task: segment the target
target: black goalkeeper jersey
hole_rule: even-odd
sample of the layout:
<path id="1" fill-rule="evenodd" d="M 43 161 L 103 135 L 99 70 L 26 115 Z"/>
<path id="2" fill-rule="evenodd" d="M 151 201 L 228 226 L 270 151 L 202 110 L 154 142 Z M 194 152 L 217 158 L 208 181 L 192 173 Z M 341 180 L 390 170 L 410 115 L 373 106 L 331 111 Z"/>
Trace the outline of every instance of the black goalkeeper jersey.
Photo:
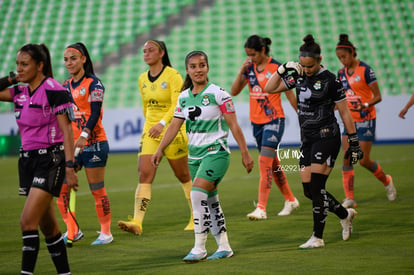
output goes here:
<path id="1" fill-rule="evenodd" d="M 299 122 L 301 129 L 302 141 L 308 138 L 312 139 L 332 137 L 340 134 L 339 127 L 334 113 L 335 103 L 346 99 L 344 89 L 337 77 L 326 69 L 322 67 L 317 73 L 310 77 L 306 76 L 299 76 L 296 74 L 286 76 L 283 80 L 289 89 L 296 88 L 296 93 L 298 105 L 298 110 Z"/>

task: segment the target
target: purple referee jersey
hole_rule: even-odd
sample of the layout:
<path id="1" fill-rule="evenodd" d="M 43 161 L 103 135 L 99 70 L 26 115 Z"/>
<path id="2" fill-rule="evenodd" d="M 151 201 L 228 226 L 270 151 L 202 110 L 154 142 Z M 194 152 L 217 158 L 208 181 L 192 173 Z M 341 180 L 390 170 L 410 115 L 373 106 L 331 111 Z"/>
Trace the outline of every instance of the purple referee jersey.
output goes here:
<path id="1" fill-rule="evenodd" d="M 20 85 L 9 88 L 12 96 L 15 107 L 15 115 L 21 137 L 23 150 L 27 151 L 36 149 L 47 148 L 63 141 L 63 133 L 59 127 L 56 115 L 60 113 L 65 112 L 67 108 L 72 108 L 72 103 L 67 91 L 61 84 L 52 78 L 49 77 L 44 79 L 36 90 L 30 91 L 29 85 Z"/>

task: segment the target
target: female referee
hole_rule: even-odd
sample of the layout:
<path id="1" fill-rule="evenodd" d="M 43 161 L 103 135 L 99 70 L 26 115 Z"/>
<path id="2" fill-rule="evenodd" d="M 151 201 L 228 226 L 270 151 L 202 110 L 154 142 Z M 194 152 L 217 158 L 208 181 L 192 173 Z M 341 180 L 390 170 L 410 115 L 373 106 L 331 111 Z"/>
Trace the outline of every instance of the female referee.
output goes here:
<path id="1" fill-rule="evenodd" d="M 356 213 L 353 208 L 345 209 L 326 189 L 326 183 L 340 149 L 341 143 L 339 126 L 334 114 L 334 108 L 337 108 L 347 131 L 350 144 L 346 154 L 352 159 L 352 163 L 356 163 L 362 156 L 362 152 L 359 146 L 358 138 L 353 120 L 347 105 L 344 90 L 339 80 L 330 72 L 321 65 L 321 49 L 310 33 L 303 39 L 304 43 L 300 48 L 299 59 L 300 63 L 289 61 L 278 68 L 277 72 L 272 75 L 265 87 L 265 91 L 269 93 L 280 92 L 295 88 L 298 101 L 298 113 L 301 130 L 301 150 L 302 154 L 299 162 L 301 178 L 305 196 L 312 200 L 313 214 L 313 233 L 310 239 L 299 247 L 303 249 L 324 247 L 323 233 L 327 217 L 328 211 L 334 212 L 341 220 L 341 224 L 343 228 L 342 235 L 343 240 L 349 239 L 352 231 L 352 221 Z"/>
<path id="2" fill-rule="evenodd" d="M 195 244 L 189 254 L 182 259 L 187 263 L 194 263 L 205 259 L 212 260 L 227 258 L 232 256 L 233 252 L 229 243 L 224 215 L 219 200 L 217 187 L 222 180 L 229 166 L 230 160 L 230 151 L 227 142 L 228 131 L 231 130 L 236 141 L 240 148 L 243 164 L 248 173 L 252 170 L 254 163 L 250 155 L 242 132 L 238 124 L 231 96 L 224 90 L 208 81 L 209 68 L 207 55 L 201 51 L 192 51 L 185 57 L 185 64 L 187 75 L 176 106 L 176 110 L 173 119 L 152 159 L 152 164 L 157 168 L 167 147 L 180 132 L 181 126 L 186 122 L 186 129 L 189 140 L 188 146 L 189 150 L 189 160 L 188 164 L 193 182 L 191 193 L 194 221 Z M 211 256 L 207 257 L 206 242 L 209 230 L 214 235 L 218 248 Z"/>
<path id="3" fill-rule="evenodd" d="M 371 160 L 370 155 L 372 144 L 375 138 L 376 116 L 375 105 L 381 101 L 381 95 L 375 74 L 371 67 L 362 61 L 356 58 L 357 54 L 356 49 L 353 44 L 349 41 L 347 34 L 340 34 L 336 49 L 336 55 L 344 67 L 338 71 L 338 76 L 344 86 L 349 108 L 355 124 L 361 148 L 363 152 L 363 158 L 358 162 L 369 171 L 384 185 L 389 202 L 396 200 L 396 190 L 390 175 L 386 175 L 379 164 L 375 161 Z M 343 202 L 343 207 L 355 207 L 356 203 L 354 199 L 354 170 L 352 165 L 348 159 L 344 157 L 343 162 L 342 174 L 343 178 L 343 186 L 346 198 Z M 345 153 L 349 145 L 347 138 L 347 132 L 345 128 L 342 138 L 342 146 Z"/>
<path id="4" fill-rule="evenodd" d="M 137 235 L 141 235 L 143 230 L 142 225 L 147 207 L 151 199 L 152 185 L 157 169 L 151 165 L 151 156 L 156 150 L 167 128 L 171 121 L 182 84 L 182 78 L 178 72 L 171 66 L 165 42 L 156 40 L 149 40 L 144 44 L 143 56 L 144 60 L 149 67 L 149 70 L 139 76 L 138 83 L 143 103 L 143 112 L 146 119 L 140 143 L 140 147 L 138 157 L 138 162 L 139 182 L 135 194 L 134 216 L 128 221 L 119 221 L 118 225 L 121 230 L 132 233 Z M 180 181 L 190 208 L 190 212 L 192 213 L 191 204 L 190 194 L 192 183 L 187 163 L 188 161 L 187 137 L 185 133 L 185 127 L 183 126 L 174 141 L 168 146 L 164 152 L 177 179 Z M 192 214 L 191 215 L 188 224 L 184 230 L 194 230 Z"/>
<path id="5" fill-rule="evenodd" d="M 71 78 L 65 81 L 64 85 L 70 93 L 77 107 L 74 112 L 76 121 L 72 123 L 75 141 L 75 150 L 81 152 L 75 157 L 76 161 L 76 170 L 80 170 L 84 166 L 87 179 L 89 184 L 89 188 L 94 198 L 96 211 L 100 225 L 99 235 L 92 245 L 99 245 L 108 244 L 113 241 L 113 237 L 111 233 L 111 213 L 110 202 L 104 185 L 105 169 L 108 157 L 109 147 L 102 121 L 103 112 L 102 107 L 104 95 L 104 87 L 99 79 L 95 76 L 93 66 L 86 46 L 79 42 L 68 46 L 64 52 L 64 61 L 67 71 L 71 74 Z M 66 242 L 70 241 L 74 242 L 82 238 L 83 234 L 77 226 L 67 208 L 70 197 L 70 192 L 64 184 L 61 193 L 57 201 L 58 208 L 68 228 L 67 234 L 65 237 Z"/>
<path id="6" fill-rule="evenodd" d="M 49 50 L 44 44 L 26 44 L 17 53 L 17 75 L 11 73 L 9 77 L 0 78 L 0 100 L 14 102 L 16 120 L 20 131 L 22 146 L 18 166 L 20 184 L 19 195 L 27 196 L 20 219 L 20 224 L 23 236 L 21 274 L 33 274 L 39 250 L 39 227 L 45 237 L 46 244 L 58 274 L 70 274 L 70 270 L 64 241 L 60 232 L 54 209 L 53 197 L 58 197 L 65 177 L 68 186 L 76 191 L 78 184 L 77 176 L 74 170 L 74 149 L 73 136 L 71 124 L 73 103 L 65 88 L 53 78 L 52 68 Z M 28 85 L 17 85 L 7 89 L 12 84 L 17 84 L 18 80 Z"/>
<path id="7" fill-rule="evenodd" d="M 283 195 L 285 200 L 284 207 L 278 214 L 280 216 L 290 215 L 294 209 L 299 208 L 299 203 L 292 193 L 276 152 L 283 135 L 285 123 L 285 119 L 280 94 L 270 94 L 264 93 L 263 89 L 269 78 L 277 69 L 280 63 L 269 56 L 269 46 L 272 41 L 268 38 L 263 38 L 257 35 L 252 35 L 246 41 L 244 47 L 247 57 L 242 65 L 238 74 L 231 87 L 231 96 L 237 96 L 247 84 L 249 88 L 250 104 L 250 118 L 253 128 L 253 134 L 255 138 L 259 152 L 259 163 L 260 177 L 259 184 L 258 203 L 256 209 L 247 215 L 249 219 L 254 220 L 267 219 L 266 208 L 273 177 L 273 179 Z M 292 91 L 287 91 L 285 94 L 294 109 L 296 110 L 296 99 Z"/>

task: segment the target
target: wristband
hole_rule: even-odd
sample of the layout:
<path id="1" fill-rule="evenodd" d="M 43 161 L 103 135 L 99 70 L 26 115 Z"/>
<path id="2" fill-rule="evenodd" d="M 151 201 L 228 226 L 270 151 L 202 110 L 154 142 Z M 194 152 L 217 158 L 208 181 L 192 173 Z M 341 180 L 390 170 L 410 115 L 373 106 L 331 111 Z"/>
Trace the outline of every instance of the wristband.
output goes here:
<path id="1" fill-rule="evenodd" d="M 89 135 L 86 131 L 82 131 L 80 135 L 82 137 L 86 139 L 90 136 Z"/>
<path id="2" fill-rule="evenodd" d="M 165 119 L 164 121 L 163 119 L 158 122 L 163 125 L 165 128 L 166 124 Z"/>
<path id="3" fill-rule="evenodd" d="M 362 105 L 366 108 L 370 107 L 369 106 L 369 103 L 367 102 Z"/>
<path id="4" fill-rule="evenodd" d="M 74 168 L 74 166 L 75 166 L 73 161 L 71 160 L 65 162 L 65 166 L 68 168 Z"/>

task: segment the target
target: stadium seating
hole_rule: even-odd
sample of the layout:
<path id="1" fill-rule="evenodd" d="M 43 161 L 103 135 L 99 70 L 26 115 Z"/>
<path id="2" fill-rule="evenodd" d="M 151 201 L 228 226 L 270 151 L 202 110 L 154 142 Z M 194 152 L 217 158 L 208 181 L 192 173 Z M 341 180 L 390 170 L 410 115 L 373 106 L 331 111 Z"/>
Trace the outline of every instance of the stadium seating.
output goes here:
<path id="1" fill-rule="evenodd" d="M 377 75 L 381 92 L 388 95 L 411 94 L 414 87 L 411 65 L 414 61 L 412 46 L 414 39 L 414 28 L 413 23 L 414 1 L 352 0 L 347 1 L 337 0 L 324 1 L 314 0 L 303 1 L 299 0 L 284 1 L 279 0 L 213 0 L 213 5 L 202 9 L 196 15 L 182 18 L 182 24 L 175 26 L 169 26 L 169 32 L 156 38 L 166 42 L 173 65 L 185 77 L 184 57 L 190 50 L 199 49 L 208 52 L 210 64 L 210 80 L 229 90 L 242 62 L 245 58 L 243 46 L 247 37 L 255 33 L 272 38 L 271 55 L 281 62 L 297 58 L 298 48 L 302 43 L 302 38 L 308 33 L 312 33 L 321 45 L 324 65 L 335 73 L 341 66 L 335 55 L 335 47 L 340 33 L 348 33 L 352 42 L 357 46 L 359 58 L 372 66 Z M 14 58 L 19 47 L 28 41 L 47 44 L 52 54 L 55 77 L 62 82 L 67 76 L 62 60 L 63 50 L 68 44 L 82 40 L 88 47 L 94 62 L 103 62 L 105 56 L 109 54 L 119 55 L 121 46 L 135 41 L 135 37 L 141 34 L 150 33 L 154 26 L 166 24 L 169 15 L 181 15 L 181 9 L 199 2 L 195 0 L 122 0 L 118 1 L 106 0 L 77 1 L 59 0 L 17 0 L 0 2 L 0 21 L 3 27 L 0 31 L 0 53 L 2 57 L 0 71 L 3 75 L 14 69 Z M 137 86 L 138 75 L 146 70 L 147 66 L 142 60 L 142 45 L 138 45 L 135 55 L 124 56 L 119 64 L 105 64 L 105 70 L 99 74 L 106 88 L 105 107 L 111 108 L 134 107 L 140 106 L 140 98 Z M 11 111 L 11 105 L 0 104 L 0 112 Z M 234 100 L 245 101 L 249 98 L 246 92 Z"/>

